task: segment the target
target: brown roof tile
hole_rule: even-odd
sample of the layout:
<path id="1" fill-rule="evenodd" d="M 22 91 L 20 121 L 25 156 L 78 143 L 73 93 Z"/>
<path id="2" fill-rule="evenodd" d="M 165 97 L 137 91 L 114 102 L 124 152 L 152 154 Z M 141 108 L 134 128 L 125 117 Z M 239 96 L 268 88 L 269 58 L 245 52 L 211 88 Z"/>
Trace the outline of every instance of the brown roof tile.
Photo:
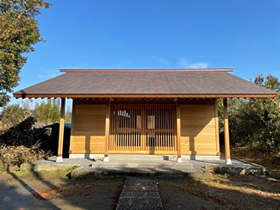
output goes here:
<path id="1" fill-rule="evenodd" d="M 99 69 L 101 70 L 60 70 L 66 73 L 51 79 L 19 91 L 14 93 L 14 97 L 41 97 L 45 96 L 64 97 L 74 98 L 76 96 L 85 96 L 124 95 L 180 95 L 206 95 L 210 97 L 215 97 L 219 96 L 224 97 L 274 97 L 276 93 L 235 76 L 227 72 L 233 69 L 222 69 L 176 70 L 109 70 Z"/>

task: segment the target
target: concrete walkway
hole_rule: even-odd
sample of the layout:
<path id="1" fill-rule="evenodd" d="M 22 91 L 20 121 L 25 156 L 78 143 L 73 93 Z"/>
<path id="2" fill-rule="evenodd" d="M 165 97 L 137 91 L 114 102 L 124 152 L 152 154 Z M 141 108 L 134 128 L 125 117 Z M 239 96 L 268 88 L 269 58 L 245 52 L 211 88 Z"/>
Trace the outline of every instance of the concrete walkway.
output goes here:
<path id="1" fill-rule="evenodd" d="M 176 163 L 176 156 L 148 155 L 110 155 L 109 158 L 110 158 L 109 162 L 105 162 L 100 159 L 92 160 L 94 159 L 64 159 L 62 163 L 56 163 L 56 158 L 54 157 L 47 160 L 42 160 L 34 162 L 30 164 L 24 164 L 21 166 L 21 170 L 27 170 L 27 169 L 36 171 L 45 170 L 56 170 L 70 168 L 74 166 L 81 166 L 71 172 L 71 177 L 75 178 L 78 177 L 100 175 L 123 175 L 127 176 L 134 175 L 162 175 L 198 173 L 205 171 L 206 168 L 208 172 L 214 171 L 219 171 L 223 173 L 263 174 L 263 168 L 249 164 L 236 160 L 232 160 L 233 165 L 229 166 L 226 165 L 224 160 L 217 159 L 215 160 L 191 160 L 183 157 L 181 163 Z"/>
<path id="2" fill-rule="evenodd" d="M 122 190 L 117 206 L 116 210 L 161 210 L 162 208 L 162 204 L 159 193 L 156 180 L 153 178 L 143 178 L 127 177 Z"/>

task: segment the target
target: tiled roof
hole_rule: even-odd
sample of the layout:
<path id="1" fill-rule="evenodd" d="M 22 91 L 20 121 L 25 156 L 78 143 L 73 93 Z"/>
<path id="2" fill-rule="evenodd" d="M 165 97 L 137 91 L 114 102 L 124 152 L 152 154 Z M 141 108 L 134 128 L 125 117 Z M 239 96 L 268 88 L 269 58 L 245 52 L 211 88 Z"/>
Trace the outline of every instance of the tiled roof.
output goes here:
<path id="1" fill-rule="evenodd" d="M 37 84 L 14 93 L 14 97 L 67 97 L 71 98 L 84 97 L 116 97 L 118 96 L 127 97 L 132 95 L 149 97 L 150 96 L 199 97 L 274 97 L 277 93 L 262 87 L 258 86 L 251 82 L 244 80 L 229 73 L 232 69 L 188 69 L 180 70 L 176 69 L 160 70 L 121 70 L 117 69 L 113 70 L 95 70 L 61 70 L 64 74 L 43 82 Z"/>

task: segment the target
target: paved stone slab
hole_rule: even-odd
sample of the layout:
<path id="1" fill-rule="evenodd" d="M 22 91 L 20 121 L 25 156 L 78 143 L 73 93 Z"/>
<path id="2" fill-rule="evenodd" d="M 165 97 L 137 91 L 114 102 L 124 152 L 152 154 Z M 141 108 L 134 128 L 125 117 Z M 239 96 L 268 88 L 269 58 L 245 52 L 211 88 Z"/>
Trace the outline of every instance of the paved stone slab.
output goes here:
<path id="1" fill-rule="evenodd" d="M 168 155 L 170 156 L 154 155 L 109 155 L 109 162 L 104 162 L 98 159 L 72 158 L 73 159 L 65 158 L 63 159 L 63 163 L 56 163 L 56 157 L 49 158 L 48 160 L 42 160 L 34 162 L 25 166 L 25 170 L 31 167 L 32 170 L 46 170 L 53 170 L 62 169 L 75 166 L 81 166 L 73 171 L 70 175 L 74 178 L 92 176 L 115 175 L 123 175 L 127 176 L 140 175 L 150 176 L 157 175 L 183 175 L 191 173 L 197 173 L 205 171 L 205 168 L 209 167 L 213 169 L 218 167 L 227 168 L 234 168 L 230 171 L 238 171 L 238 168 L 245 169 L 246 174 L 255 170 L 256 166 L 236 160 L 232 160 L 232 166 L 228 166 L 225 164 L 225 160 L 221 159 L 213 160 L 192 160 L 182 157 L 182 163 L 176 163 L 176 156 Z"/>
<path id="2" fill-rule="evenodd" d="M 123 188 L 122 192 L 119 199 L 116 210 L 160 210 L 162 209 L 162 205 L 160 197 L 157 186 L 157 181 L 153 178 L 148 178 L 128 177 L 125 182 Z"/>

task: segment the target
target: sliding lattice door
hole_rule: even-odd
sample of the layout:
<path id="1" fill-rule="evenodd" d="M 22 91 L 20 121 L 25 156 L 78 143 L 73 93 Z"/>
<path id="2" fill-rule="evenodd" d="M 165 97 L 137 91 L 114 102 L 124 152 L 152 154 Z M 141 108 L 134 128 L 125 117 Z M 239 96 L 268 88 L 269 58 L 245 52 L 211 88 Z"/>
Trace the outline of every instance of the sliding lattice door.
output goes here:
<path id="1" fill-rule="evenodd" d="M 116 104 L 111 104 L 111 121 L 110 130 L 109 153 L 127 153 L 160 154 L 176 154 L 176 108 L 175 104 Z"/>

